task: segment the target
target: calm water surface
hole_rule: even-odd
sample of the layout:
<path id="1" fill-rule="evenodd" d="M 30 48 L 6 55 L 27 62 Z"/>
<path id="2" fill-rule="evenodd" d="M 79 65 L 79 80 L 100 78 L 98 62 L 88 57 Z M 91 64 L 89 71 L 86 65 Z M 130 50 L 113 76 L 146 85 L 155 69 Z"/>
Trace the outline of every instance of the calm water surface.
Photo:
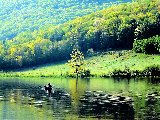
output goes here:
<path id="1" fill-rule="evenodd" d="M 125 80 L 103 79 L 98 78 L 90 79 L 78 79 L 80 80 L 62 78 L 56 79 L 40 78 L 34 79 L 30 78 L 26 79 L 10 79 L 0 79 L 0 119 L 5 120 L 45 120 L 56 119 L 60 120 L 69 119 L 75 120 L 76 119 L 97 119 L 97 116 L 91 115 L 88 116 L 79 114 L 80 101 L 81 97 L 85 94 L 85 91 L 104 91 L 105 93 L 117 96 L 126 96 L 131 97 L 133 101 L 134 115 L 133 119 L 137 120 L 141 119 L 156 120 L 160 119 L 160 83 L 156 82 L 152 80 L 143 79 L 133 80 Z M 44 85 L 48 84 L 50 82 L 54 87 L 55 92 L 54 92 L 51 97 L 48 97 L 47 93 L 42 89 Z M 99 119 L 111 119 L 115 119 L 111 112 L 108 118 L 107 115 L 105 115 Z"/>

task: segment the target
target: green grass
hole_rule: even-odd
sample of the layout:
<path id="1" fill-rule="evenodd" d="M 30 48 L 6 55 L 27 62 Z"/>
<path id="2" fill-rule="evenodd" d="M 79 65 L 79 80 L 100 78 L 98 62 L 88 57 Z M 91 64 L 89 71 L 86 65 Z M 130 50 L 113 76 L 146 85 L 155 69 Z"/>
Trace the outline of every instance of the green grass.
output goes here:
<path id="1" fill-rule="evenodd" d="M 160 65 L 160 56 L 158 55 L 154 55 L 138 54 L 131 51 L 123 51 L 121 56 L 120 57 L 118 53 L 116 53 L 112 55 L 101 55 L 97 57 L 93 57 L 88 59 L 87 62 L 89 62 L 88 67 L 91 70 L 91 74 L 99 76 L 106 74 L 108 74 L 114 70 L 117 69 L 123 70 L 127 67 L 131 70 L 138 70 L 142 71 L 143 70 L 147 67 L 156 65 Z"/>
<path id="2" fill-rule="evenodd" d="M 143 70 L 147 67 L 156 65 L 160 65 L 160 55 L 150 55 L 139 53 L 138 54 L 131 51 L 120 51 L 120 55 L 119 52 L 111 53 L 113 54 L 104 53 L 100 55 L 92 57 L 89 57 L 85 59 L 85 60 L 86 65 L 84 66 L 92 72 L 90 73 L 96 77 L 98 77 L 109 74 L 111 72 L 116 69 L 124 70 L 126 67 L 130 69 L 131 70 L 138 70 L 142 71 Z M 70 68 L 65 64 L 67 62 L 63 62 L 63 63 L 52 64 L 41 66 L 38 67 L 33 70 L 32 68 L 26 70 L 22 70 L 17 72 L 0 73 L 0 76 L 3 77 L 60 77 L 62 73 L 62 76 L 66 76 L 67 72 L 70 72 Z"/>

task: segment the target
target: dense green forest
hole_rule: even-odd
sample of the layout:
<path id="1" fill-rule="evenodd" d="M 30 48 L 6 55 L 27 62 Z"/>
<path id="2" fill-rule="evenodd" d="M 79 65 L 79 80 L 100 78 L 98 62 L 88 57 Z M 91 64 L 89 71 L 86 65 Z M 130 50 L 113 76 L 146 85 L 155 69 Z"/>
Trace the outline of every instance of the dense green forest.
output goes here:
<path id="1" fill-rule="evenodd" d="M 136 40 L 146 39 L 152 37 L 156 35 L 160 35 L 160 5 L 158 0 L 153 1 L 151 0 L 144 1 L 128 3 L 119 5 L 113 5 L 112 7 L 81 17 L 75 19 L 67 22 L 63 24 L 55 26 L 50 26 L 49 28 L 45 29 L 38 30 L 33 32 L 27 31 L 17 35 L 17 36 L 10 40 L 1 42 L 0 47 L 1 51 L 0 52 L 0 64 L 1 69 L 11 69 L 16 68 L 36 65 L 44 63 L 52 62 L 69 59 L 70 58 L 70 54 L 73 48 L 78 48 L 84 53 L 95 51 L 105 51 L 113 49 L 133 49 L 133 42 Z"/>
<path id="2" fill-rule="evenodd" d="M 12 38 L 23 31 L 32 31 L 45 28 L 48 26 L 60 24 L 72 19 L 76 18 L 77 16 L 81 16 L 106 8 L 111 5 L 114 4 L 118 4 L 118 3 L 130 1 L 131 0 L 118 0 L 120 1 L 114 0 L 64 0 L 1 0 L 0 3 L 0 9 L 1 7 L 0 14 L 0 40 L 12 39 Z"/>

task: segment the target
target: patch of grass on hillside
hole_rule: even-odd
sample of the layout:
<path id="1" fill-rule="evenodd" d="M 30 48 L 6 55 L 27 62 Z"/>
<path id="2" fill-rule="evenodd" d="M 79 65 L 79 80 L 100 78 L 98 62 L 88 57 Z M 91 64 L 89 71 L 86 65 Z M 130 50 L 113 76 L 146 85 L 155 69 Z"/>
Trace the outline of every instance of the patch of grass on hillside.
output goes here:
<path id="1" fill-rule="evenodd" d="M 91 70 L 91 74 L 93 74 L 99 76 L 103 75 L 108 74 L 114 70 L 117 69 L 124 70 L 126 67 L 130 69 L 131 70 L 138 70 L 142 71 L 143 70 L 147 67 L 156 65 L 160 65 L 160 56 L 158 55 L 154 55 L 138 54 L 134 53 L 130 51 L 130 52 L 123 53 L 123 55 L 119 56 L 119 53 L 116 53 L 112 55 L 105 55 L 91 58 L 87 60 L 87 62 L 91 63 L 87 65 L 90 67 L 87 67 Z"/>
<path id="2" fill-rule="evenodd" d="M 100 55 L 87 58 L 86 59 L 86 69 L 89 69 L 92 75 L 93 75 L 96 77 L 107 75 L 116 69 L 119 70 L 124 70 L 126 67 L 130 69 L 131 70 L 139 70 L 141 71 L 145 69 L 146 67 L 160 65 L 160 55 L 148 55 L 140 53 L 138 53 L 138 54 L 131 51 L 116 51 L 118 52 L 105 53 Z M 62 75 L 63 76 L 67 76 L 67 72 L 68 74 L 70 72 L 70 68 L 65 63 L 47 65 L 45 66 L 34 69 L 30 69 L 25 71 L 9 73 L 0 73 L 0 76 L 4 76 L 21 77 L 58 77 Z"/>

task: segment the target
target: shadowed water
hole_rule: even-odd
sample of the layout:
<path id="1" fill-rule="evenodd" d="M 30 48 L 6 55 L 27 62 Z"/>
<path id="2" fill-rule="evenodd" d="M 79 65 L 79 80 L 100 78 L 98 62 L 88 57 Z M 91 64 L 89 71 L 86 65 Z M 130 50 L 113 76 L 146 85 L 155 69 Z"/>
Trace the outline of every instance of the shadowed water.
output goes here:
<path id="1" fill-rule="evenodd" d="M 15 120 L 27 120 L 32 119 L 36 120 L 55 119 L 103 119 L 153 119 L 157 120 L 160 119 L 160 92 L 159 79 L 155 80 L 140 79 L 136 80 L 131 80 L 123 79 L 125 80 L 105 79 L 81 79 L 77 80 L 73 79 L 39 79 L 1 79 L 0 82 L 0 119 Z M 42 87 L 50 82 L 54 87 L 54 93 L 53 91 L 50 98 Z M 129 97 L 130 102 L 125 102 Z M 129 117 L 123 117 L 128 116 Z"/>

